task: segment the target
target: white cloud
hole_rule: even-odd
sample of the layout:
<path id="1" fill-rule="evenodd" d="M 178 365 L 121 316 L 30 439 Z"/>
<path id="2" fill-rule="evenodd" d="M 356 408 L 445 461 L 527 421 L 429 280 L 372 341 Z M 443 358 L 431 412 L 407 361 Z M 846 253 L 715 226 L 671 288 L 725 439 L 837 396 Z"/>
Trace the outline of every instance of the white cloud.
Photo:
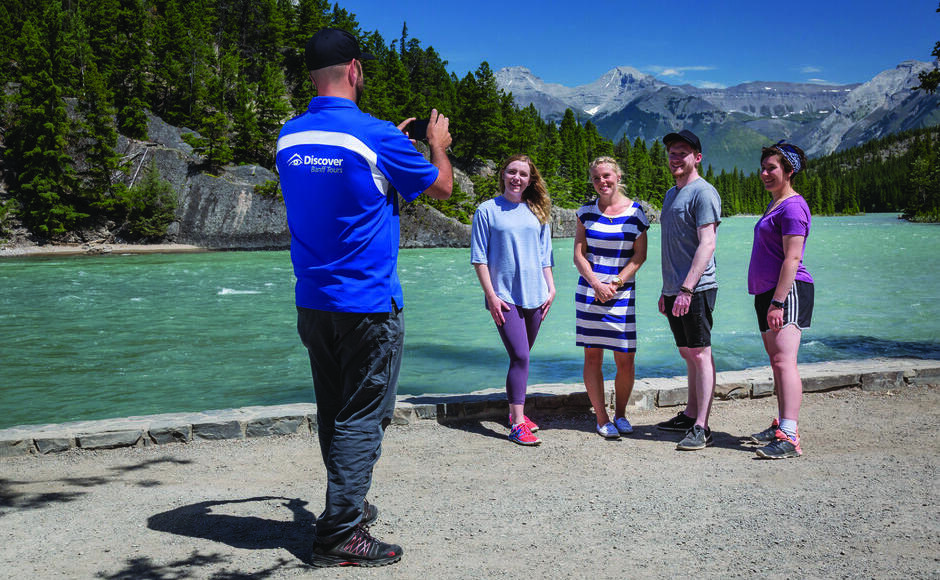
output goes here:
<path id="1" fill-rule="evenodd" d="M 708 71 L 715 70 L 716 67 L 712 66 L 699 65 L 693 66 L 673 66 L 651 65 L 645 68 L 653 73 L 655 76 L 668 77 L 683 77 L 686 72 L 695 71 Z"/>
<path id="2" fill-rule="evenodd" d="M 807 65 L 802 68 L 800 72 L 807 74 L 817 73 L 822 72 L 822 68 L 817 66 Z"/>
<path id="3" fill-rule="evenodd" d="M 708 89 L 722 89 L 727 88 L 725 84 L 715 82 L 705 81 L 690 81 L 690 84 L 699 88 Z"/>

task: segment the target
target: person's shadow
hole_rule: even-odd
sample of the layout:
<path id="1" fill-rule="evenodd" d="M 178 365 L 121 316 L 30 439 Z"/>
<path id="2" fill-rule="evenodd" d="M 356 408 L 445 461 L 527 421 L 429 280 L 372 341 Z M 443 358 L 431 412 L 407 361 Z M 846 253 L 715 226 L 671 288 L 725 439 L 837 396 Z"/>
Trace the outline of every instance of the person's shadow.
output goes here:
<path id="1" fill-rule="evenodd" d="M 316 517 L 305 508 L 307 501 L 274 496 L 261 496 L 244 499 L 207 501 L 180 507 L 151 516 L 147 521 L 149 529 L 190 537 L 207 539 L 243 549 L 260 550 L 283 548 L 299 560 L 309 565 Z M 293 521 L 279 521 L 250 516 L 240 516 L 212 513 L 212 507 L 230 504 L 267 501 L 284 500 L 283 506 L 293 512 Z"/>

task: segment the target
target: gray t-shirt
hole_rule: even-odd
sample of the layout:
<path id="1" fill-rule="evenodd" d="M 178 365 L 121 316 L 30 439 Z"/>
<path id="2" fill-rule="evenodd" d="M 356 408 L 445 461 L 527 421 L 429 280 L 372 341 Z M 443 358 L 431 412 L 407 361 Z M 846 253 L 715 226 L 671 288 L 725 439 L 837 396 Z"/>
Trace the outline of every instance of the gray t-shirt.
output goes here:
<path id="1" fill-rule="evenodd" d="M 712 223 L 720 224 L 721 206 L 720 196 L 715 188 L 701 177 L 681 188 L 673 187 L 666 193 L 660 219 L 661 226 L 662 274 L 663 281 L 662 294 L 671 296 L 678 295 L 679 289 L 688 273 L 699 242 L 697 233 L 698 228 Z M 718 287 L 714 254 L 694 290 L 697 292 Z"/>

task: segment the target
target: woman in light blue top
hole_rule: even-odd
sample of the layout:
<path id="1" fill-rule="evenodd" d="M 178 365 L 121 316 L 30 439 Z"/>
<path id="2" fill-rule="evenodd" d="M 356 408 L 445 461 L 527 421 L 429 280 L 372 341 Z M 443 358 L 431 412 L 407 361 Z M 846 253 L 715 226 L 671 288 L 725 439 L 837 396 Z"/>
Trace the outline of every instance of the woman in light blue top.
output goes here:
<path id="1" fill-rule="evenodd" d="M 533 162 L 526 155 L 514 155 L 503 163 L 498 179 L 501 195 L 481 204 L 474 215 L 472 228 L 471 259 L 485 296 L 485 304 L 491 315 L 510 358 L 506 382 L 509 411 L 510 440 L 521 445 L 537 445 L 542 441 L 532 433 L 539 427 L 524 414 L 530 353 L 542 321 L 548 312 L 556 294 L 552 272 L 553 262 L 550 225 L 551 203 L 545 184 Z"/>

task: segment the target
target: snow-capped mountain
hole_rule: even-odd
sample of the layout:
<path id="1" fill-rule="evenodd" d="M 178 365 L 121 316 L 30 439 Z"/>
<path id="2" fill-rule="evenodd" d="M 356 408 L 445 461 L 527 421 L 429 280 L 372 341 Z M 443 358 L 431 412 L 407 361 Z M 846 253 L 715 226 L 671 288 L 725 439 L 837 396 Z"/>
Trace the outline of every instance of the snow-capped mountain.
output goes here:
<path id="1" fill-rule="evenodd" d="M 939 65 L 908 60 L 894 69 L 882 72 L 866 83 L 849 85 L 823 85 L 806 83 L 750 82 L 723 89 L 706 89 L 683 85 L 671 85 L 630 67 L 616 67 L 592 83 L 575 87 L 546 83 L 523 67 L 506 67 L 495 74 L 500 89 L 512 93 L 518 106 L 534 105 L 544 119 L 559 120 L 569 107 L 581 121 L 592 120 L 602 135 L 616 141 L 625 136 L 631 140 L 639 137 L 651 142 L 674 130 L 689 128 L 701 138 L 706 162 L 717 170 L 737 167 L 747 171 L 757 166 L 760 146 L 785 138 L 803 146 L 810 155 L 817 156 L 861 144 L 868 140 L 907 129 L 940 124 L 940 96 L 912 90 L 919 82 L 918 73 Z"/>

